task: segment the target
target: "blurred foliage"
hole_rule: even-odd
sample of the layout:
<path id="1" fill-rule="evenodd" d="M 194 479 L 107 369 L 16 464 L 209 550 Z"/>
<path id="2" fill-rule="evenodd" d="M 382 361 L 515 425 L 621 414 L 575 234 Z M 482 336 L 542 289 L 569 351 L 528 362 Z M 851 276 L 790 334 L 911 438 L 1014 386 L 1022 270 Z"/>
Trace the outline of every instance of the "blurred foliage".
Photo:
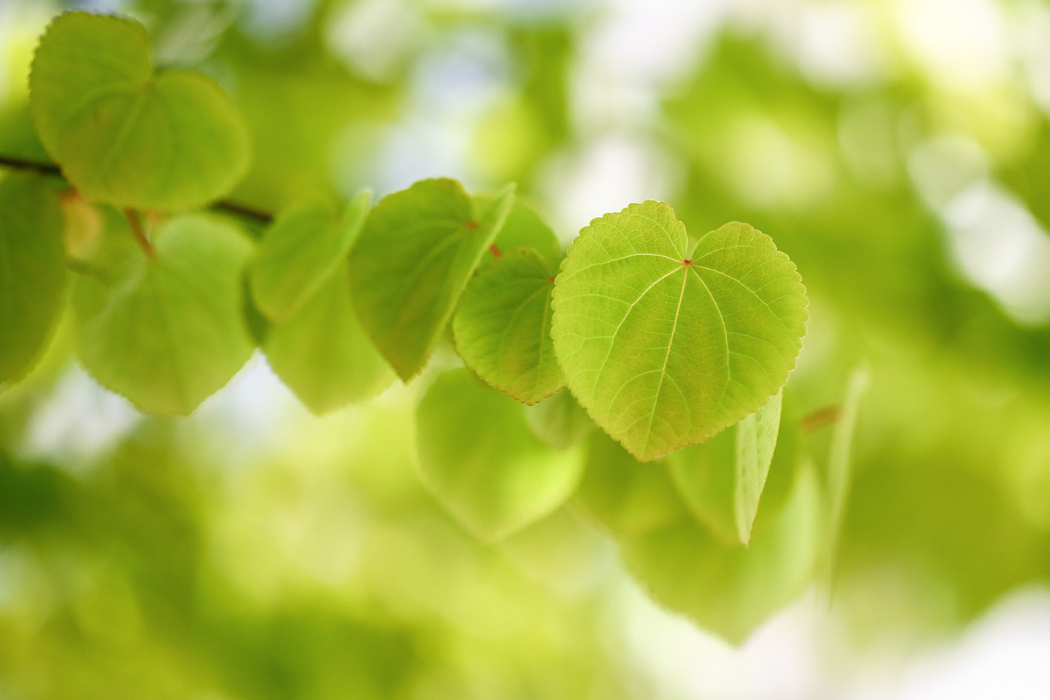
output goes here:
<path id="1" fill-rule="evenodd" d="M 420 379 L 365 406 L 314 419 L 258 363 L 185 422 L 145 419 L 90 385 L 69 362 L 68 320 L 30 377 L 0 395 L 0 698 L 192 698 L 200 700 L 330 698 L 586 698 L 590 700 L 653 697 L 636 676 L 624 644 L 624 589 L 635 579 L 659 602 L 685 611 L 733 642 L 803 592 L 819 556 L 834 418 L 854 366 L 870 366 L 870 388 L 857 413 L 849 494 L 836 550 L 833 610 L 858 645 L 905 632 L 923 636 L 957 629 L 1015 587 L 1050 579 L 1050 325 L 1020 322 L 953 263 L 950 225 L 921 194 L 908 160 L 919 145 L 944 134 L 969 139 L 987 153 L 987 176 L 1050 228 L 1050 127 L 1031 96 L 995 92 L 953 96 L 907 65 L 879 80 L 834 86 L 809 79 L 766 34 L 729 27 L 716 36 L 697 66 L 653 105 L 659 116 L 642 136 L 679 159 L 685 180 L 667 199 L 690 231 L 703 232 L 738 219 L 770 234 L 798 265 L 812 302 L 806 345 L 785 394 L 785 425 L 748 550 L 721 540 L 689 511 L 663 462 L 641 466 L 587 422 L 565 391 L 525 414 L 533 431 L 559 449 L 578 444 L 586 468 L 574 501 L 499 544 L 482 544 L 442 510 L 421 483 L 414 455 L 416 407 L 439 370 L 456 366 L 446 338 Z M 550 165 L 598 137 L 574 122 L 574 70 L 589 23 L 568 10 L 534 19 L 510 12 L 433 10 L 428 4 L 399 3 L 424 28 L 386 77 L 369 74 L 333 49 L 332 27 L 352 3 L 308 2 L 305 20 L 258 27 L 258 3 L 142 0 L 125 4 L 164 40 L 167 63 L 200 67 L 225 87 L 250 124 L 254 164 L 233 199 L 272 210 L 311 194 L 351 196 L 367 184 L 394 190 L 412 179 L 383 165 L 399 155 L 414 176 L 435 175 L 405 136 L 415 123 L 443 119 L 424 98 L 427 62 L 461 35 L 490 37 L 508 57 L 500 93 L 463 123 L 461 175 L 489 189 L 515 179 L 523 196 L 548 205 Z M 3 32 L 0 154 L 44 158 L 28 118 L 24 80 L 34 40 L 58 4 L 22 3 Z"/>

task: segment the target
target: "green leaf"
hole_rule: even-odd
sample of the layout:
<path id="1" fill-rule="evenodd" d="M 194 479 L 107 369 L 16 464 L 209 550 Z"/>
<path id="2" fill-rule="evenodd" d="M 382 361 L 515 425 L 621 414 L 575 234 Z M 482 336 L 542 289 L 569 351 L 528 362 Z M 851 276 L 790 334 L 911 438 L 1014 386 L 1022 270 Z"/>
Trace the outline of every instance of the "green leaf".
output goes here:
<path id="1" fill-rule="evenodd" d="M 553 293 L 554 317 L 552 331 L 556 353 L 574 395 L 598 424 L 640 460 L 652 460 L 684 446 L 702 441 L 761 407 L 785 383 L 799 351 L 808 315 L 806 294 L 794 265 L 769 237 L 742 223 L 730 223 L 702 237 L 690 251 L 686 231 L 667 204 L 649 201 L 597 219 L 582 230 L 564 262 Z"/>
<path id="2" fill-rule="evenodd" d="M 550 513 L 568 498 L 576 487 L 582 468 L 581 450 L 555 451 L 534 436 L 526 424 L 521 404 L 486 385 L 464 367 L 441 374 L 423 398 L 417 410 L 418 465 L 422 481 L 438 501 L 471 532 L 484 540 L 497 540 L 520 529 Z"/>
<path id="3" fill-rule="evenodd" d="M 342 407 L 349 403 L 365 401 L 377 395 L 393 381 L 393 373 L 371 343 L 358 321 L 351 301 L 348 267 L 344 262 L 288 321 L 271 327 L 264 346 L 267 358 L 274 371 L 313 413 L 321 415 Z"/>
<path id="4" fill-rule="evenodd" d="M 551 317 L 550 299 L 554 286 L 554 271 L 540 254 L 529 248 L 515 248 L 503 252 L 499 258 L 482 267 L 469 283 L 460 300 L 453 324 L 457 350 L 467 365 L 489 384 L 521 402 L 533 405 L 564 387 L 564 377 L 555 357 L 550 335 Z"/>
<path id="5" fill-rule="evenodd" d="M 494 242 L 498 250 L 503 252 L 520 247 L 532 248 L 546 259 L 551 266 L 556 268 L 561 258 L 561 245 L 553 232 L 540 217 L 533 208 L 517 197 L 504 224 Z M 491 203 L 493 197 L 489 195 L 479 195 L 474 197 L 475 205 L 479 210 Z"/>
<path id="6" fill-rule="evenodd" d="M 323 200 L 310 200 L 297 204 L 281 214 L 266 232 L 252 267 L 251 280 L 253 296 L 257 305 L 271 320 L 282 323 L 288 320 L 333 273 L 347 254 L 365 219 L 370 203 L 370 194 L 364 191 L 350 203 L 338 219 L 329 203 Z"/>
<path id="7" fill-rule="evenodd" d="M 599 433 L 592 437 L 587 469 L 578 493 L 578 502 L 585 512 L 613 531 L 628 569 L 656 600 L 734 643 L 740 643 L 763 621 L 802 592 L 811 581 L 820 549 L 822 507 L 819 486 L 811 468 L 793 469 L 790 491 L 783 507 L 776 511 L 760 510 L 750 547 L 727 546 L 694 519 L 685 503 L 680 499 L 664 462 L 642 465 L 609 438 Z"/>
<path id="8" fill-rule="evenodd" d="M 528 406 L 525 410 L 526 421 L 532 431 L 542 440 L 555 449 L 562 450 L 568 449 L 578 443 L 590 433 L 595 427 L 594 423 L 567 389 L 562 390 L 532 406 Z"/>
<path id="9" fill-rule="evenodd" d="M 248 136 L 241 117 L 220 87 L 209 76 L 186 70 L 155 71 L 150 61 L 146 29 L 135 20 L 70 11 L 54 19 L 40 40 L 30 72 L 30 101 L 36 128 L 48 152 L 60 164 L 66 177 L 85 195 L 123 207 L 156 210 L 180 210 L 198 207 L 229 192 L 247 171 L 249 160 Z"/>
<path id="10" fill-rule="evenodd" d="M 781 417 L 782 393 L 778 393 L 756 412 L 701 444 L 687 447 L 668 456 L 671 473 L 680 494 L 696 515 L 718 535 L 730 542 L 749 543 L 753 524 L 777 443 Z"/>
<path id="11" fill-rule="evenodd" d="M 55 193 L 41 177 L 11 175 L 0 180 L 0 383 L 20 379 L 35 363 L 48 343 L 64 303 L 66 277 L 63 237 L 63 218 Z"/>
<path id="12" fill-rule="evenodd" d="M 852 446 L 860 404 L 867 392 L 870 382 L 870 368 L 866 365 L 861 365 L 853 369 L 849 379 L 845 398 L 832 435 L 828 461 L 828 489 L 830 504 L 830 523 L 825 568 L 825 575 L 829 581 L 834 574 L 835 559 L 849 497 L 852 478 Z"/>
<path id="13" fill-rule="evenodd" d="M 188 415 L 206 398 L 226 384 L 251 356 L 254 346 L 248 334 L 242 314 L 242 273 L 253 248 L 249 240 L 234 226 L 221 219 L 204 215 L 185 215 L 166 221 L 154 235 L 156 258 L 149 258 L 135 243 L 129 229 L 113 216 L 100 249 L 90 262 L 98 273 L 79 275 L 73 284 L 77 355 L 87 371 L 104 386 L 128 398 L 140 410 L 161 416 Z"/>
<path id="14" fill-rule="evenodd" d="M 506 219 L 514 199 L 514 185 L 507 186 L 485 207 L 476 213 L 470 198 L 457 181 L 445 178 L 420 181 L 408 189 L 390 195 L 381 200 L 370 213 L 350 256 L 352 294 L 359 319 L 379 350 L 402 379 L 407 382 L 424 367 L 449 321 L 461 295 L 487 248 L 493 241 Z"/>

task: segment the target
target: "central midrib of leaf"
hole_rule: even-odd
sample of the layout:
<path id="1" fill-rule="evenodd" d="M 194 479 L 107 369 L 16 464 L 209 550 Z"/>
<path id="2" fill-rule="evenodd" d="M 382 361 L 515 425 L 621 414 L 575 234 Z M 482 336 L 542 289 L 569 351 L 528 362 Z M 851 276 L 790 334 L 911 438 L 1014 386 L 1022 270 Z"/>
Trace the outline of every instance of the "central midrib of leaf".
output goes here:
<path id="1" fill-rule="evenodd" d="M 451 232 L 418 260 L 410 272 L 411 287 L 406 296 L 411 299 L 417 295 L 418 288 L 421 283 L 421 273 L 434 259 L 449 248 L 461 242 L 464 236 L 468 234 L 473 230 L 468 223 L 451 220 L 438 220 L 413 224 L 396 231 L 396 235 L 402 235 L 417 229 L 431 229 L 436 230 L 447 229 Z M 412 321 L 409 317 L 414 309 L 411 305 L 405 304 L 398 316 L 397 326 L 402 329 Z"/>
<path id="2" fill-rule="evenodd" d="M 731 352 L 725 319 L 717 300 L 698 270 L 702 269 L 722 275 L 736 283 L 761 301 L 768 309 L 769 305 L 755 292 L 740 281 L 725 273 L 710 267 L 699 265 L 697 261 L 714 253 L 707 253 L 696 260 L 692 257 L 702 240 L 702 238 L 694 244 L 687 257 L 681 260 L 670 256 L 657 253 L 638 253 L 602 262 L 579 270 L 578 274 L 599 265 L 605 265 L 637 256 L 650 257 L 659 257 L 678 264 L 676 268 L 658 278 L 644 290 L 629 306 L 610 338 L 609 349 L 598 373 L 595 384 L 599 384 L 615 347 L 616 337 L 633 311 L 646 295 L 662 283 L 672 279 L 677 272 L 683 272 L 681 287 L 664 358 L 656 391 L 653 396 L 651 409 L 638 420 L 648 420 L 645 447 L 648 448 L 652 433 L 652 425 L 659 408 L 661 395 L 664 388 L 664 381 L 667 377 L 667 366 L 673 347 L 682 305 L 685 295 L 690 269 L 703 286 L 715 309 L 722 327 L 725 351 L 725 380 L 717 404 L 721 403 L 732 380 L 731 370 L 728 359 Z M 630 382 L 624 382 L 622 386 L 607 404 L 610 409 L 615 404 L 620 392 Z"/>
<path id="3" fill-rule="evenodd" d="M 538 289 L 521 302 L 515 310 L 506 328 L 500 336 L 500 343 L 497 350 L 497 366 L 503 367 L 503 358 L 505 345 L 508 334 L 514 329 L 518 318 L 522 312 L 536 296 L 546 291 L 548 294 L 543 321 L 544 325 L 541 327 L 539 353 L 539 357 L 534 371 L 537 378 L 542 366 L 542 341 L 545 331 L 545 326 L 550 303 L 549 294 L 551 290 L 550 285 Z"/>

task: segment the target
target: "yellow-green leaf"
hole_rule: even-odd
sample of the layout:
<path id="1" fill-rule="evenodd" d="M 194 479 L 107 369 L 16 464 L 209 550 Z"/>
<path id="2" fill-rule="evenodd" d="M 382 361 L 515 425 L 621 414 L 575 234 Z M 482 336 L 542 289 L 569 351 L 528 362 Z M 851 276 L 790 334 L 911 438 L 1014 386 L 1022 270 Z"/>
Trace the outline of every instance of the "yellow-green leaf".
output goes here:
<path id="1" fill-rule="evenodd" d="M 668 205 L 650 200 L 595 220 L 581 232 L 563 264 L 553 294 L 554 317 L 551 336 L 569 387 L 595 421 L 640 460 L 647 461 L 706 439 L 758 409 L 783 386 L 799 352 L 808 316 L 805 291 L 794 265 L 770 238 L 746 224 L 729 223 L 690 246 L 685 228 Z"/>

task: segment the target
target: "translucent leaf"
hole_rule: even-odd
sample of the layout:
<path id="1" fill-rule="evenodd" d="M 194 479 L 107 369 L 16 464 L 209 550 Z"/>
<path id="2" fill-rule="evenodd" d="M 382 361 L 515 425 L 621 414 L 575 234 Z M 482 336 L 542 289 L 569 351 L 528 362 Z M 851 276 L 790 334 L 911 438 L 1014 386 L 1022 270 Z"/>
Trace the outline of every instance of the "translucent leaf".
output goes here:
<path id="1" fill-rule="evenodd" d="M 252 266 L 251 280 L 253 296 L 257 305 L 271 320 L 281 323 L 288 320 L 333 273 L 347 254 L 363 223 L 370 203 L 370 195 L 365 191 L 348 205 L 342 215 L 337 218 L 331 205 L 323 200 L 312 200 L 300 203 L 281 214 L 265 233 L 256 258 Z"/>
<path id="2" fill-rule="evenodd" d="M 425 366 L 452 315 L 459 298 L 487 248 L 493 241 L 505 221 L 514 199 L 514 186 L 507 186 L 485 207 L 476 214 L 470 198 L 458 182 L 448 179 L 432 179 L 415 183 L 411 188 L 384 197 L 370 213 L 350 256 L 352 293 L 358 317 L 379 350 L 402 379 L 407 382 Z"/>
<path id="3" fill-rule="evenodd" d="M 168 220 L 154 235 L 156 258 L 150 258 L 136 245 L 127 226 L 112 216 L 100 249 L 90 262 L 94 273 L 77 275 L 72 291 L 75 314 L 77 355 L 83 365 L 102 385 L 128 398 L 140 410 L 162 416 L 189 415 L 203 400 L 226 384 L 251 356 L 253 348 L 242 314 L 242 272 L 253 247 L 237 228 L 223 220 L 203 215 L 186 215 Z"/>
<path id="4" fill-rule="evenodd" d="M 552 447 L 561 450 L 567 449 L 577 444 L 595 427 L 594 423 L 567 389 L 562 390 L 532 406 L 528 406 L 525 410 L 526 421 L 535 434 Z"/>
<path id="5" fill-rule="evenodd" d="M 248 136 L 241 117 L 220 87 L 209 76 L 186 70 L 155 71 L 150 62 L 146 28 L 131 19 L 69 11 L 53 20 L 39 42 L 30 73 L 30 101 L 37 130 L 50 155 L 60 164 L 66 177 L 85 195 L 123 207 L 157 210 L 179 210 L 197 207 L 228 193 L 246 172 L 249 162 Z"/>
<path id="6" fill-rule="evenodd" d="M 495 241 L 498 250 L 502 252 L 519 247 L 532 248 L 546 259 L 555 268 L 561 257 L 561 246 L 554 233 L 539 216 L 534 209 L 519 198 L 515 198 L 513 206 Z M 482 209 L 493 200 L 491 195 L 479 195 L 474 197 L 476 207 Z"/>
<path id="7" fill-rule="evenodd" d="M 20 379 L 40 357 L 50 338 L 63 305 L 66 277 L 63 238 L 63 218 L 55 193 L 43 179 L 31 176 L 11 175 L 0 180 L 0 383 Z"/>
<path id="8" fill-rule="evenodd" d="M 705 524 L 709 525 L 715 533 L 730 541 L 738 541 L 747 545 L 776 446 L 781 417 L 782 393 L 778 393 L 756 412 L 701 444 L 687 447 L 667 456 L 672 476 L 684 500 Z"/>
<path id="9" fill-rule="evenodd" d="M 758 409 L 783 386 L 799 352 L 808 316 L 806 293 L 793 263 L 764 235 L 746 224 L 730 223 L 702 237 L 690 251 L 685 229 L 667 204 L 650 201 L 595 220 L 581 232 L 563 264 L 553 294 L 554 317 L 552 331 L 555 349 L 570 388 L 598 425 L 623 444 L 636 458 L 647 461 L 706 439 Z"/>
<path id="10" fill-rule="evenodd" d="M 640 464 L 609 438 L 599 433 L 592 437 L 590 457 L 576 500 L 588 514 L 610 529 L 618 541 L 626 566 L 656 600 L 734 643 L 740 643 L 763 621 L 801 593 L 811 580 L 820 550 L 822 506 L 818 482 L 808 466 L 792 470 L 792 483 L 784 506 L 775 512 L 760 510 L 750 547 L 727 546 L 692 517 L 686 504 L 680 499 L 664 463 Z"/>
<path id="11" fill-rule="evenodd" d="M 370 400 L 388 386 L 394 379 L 393 373 L 374 347 L 357 320 L 350 296 L 348 267 L 344 262 L 286 323 L 272 325 L 263 346 L 272 369 L 313 413 L 320 415 L 342 407 L 349 403 Z"/>
<path id="12" fill-rule="evenodd" d="M 502 253 L 500 257 L 478 270 L 461 297 L 453 324 L 457 350 L 467 365 L 489 384 L 521 402 L 533 405 L 564 387 L 564 377 L 555 357 L 550 335 L 551 317 L 550 300 L 554 285 L 554 271 L 540 254 L 530 248 L 513 248 Z"/>
<path id="13" fill-rule="evenodd" d="M 532 434 L 525 422 L 522 405 L 486 385 L 465 368 L 443 373 L 428 390 L 417 409 L 417 445 L 421 479 L 437 500 L 471 532 L 486 540 L 500 539 L 547 515 L 565 501 L 576 487 L 582 468 L 581 450 L 555 451 Z"/>

